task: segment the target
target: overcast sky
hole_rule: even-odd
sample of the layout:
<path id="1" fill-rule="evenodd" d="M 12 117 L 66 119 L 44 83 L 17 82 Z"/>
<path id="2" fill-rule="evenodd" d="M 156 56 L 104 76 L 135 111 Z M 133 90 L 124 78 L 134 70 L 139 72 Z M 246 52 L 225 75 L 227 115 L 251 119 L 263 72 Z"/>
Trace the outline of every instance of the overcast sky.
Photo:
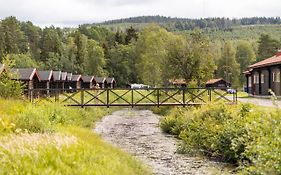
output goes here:
<path id="1" fill-rule="evenodd" d="M 232 18 L 260 16 L 272 17 L 281 16 L 281 0 L 0 0 L 0 20 L 8 16 L 16 16 L 19 20 L 26 21 L 28 20 L 41 27 L 48 26 L 52 24 L 56 26 L 79 26 L 77 24 L 98 22 L 115 19 L 138 16 L 151 15 L 157 15 L 175 17 L 197 18 L 208 17 L 228 17 Z"/>

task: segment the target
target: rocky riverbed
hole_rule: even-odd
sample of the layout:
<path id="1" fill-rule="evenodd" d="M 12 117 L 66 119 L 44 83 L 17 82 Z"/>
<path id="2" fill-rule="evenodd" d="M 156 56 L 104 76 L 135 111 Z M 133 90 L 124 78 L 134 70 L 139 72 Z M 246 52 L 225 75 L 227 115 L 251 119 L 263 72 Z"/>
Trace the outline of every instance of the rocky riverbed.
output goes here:
<path id="1" fill-rule="evenodd" d="M 143 110 L 125 109 L 123 110 L 117 111 L 110 115 L 103 118 L 100 122 L 96 123 L 95 132 L 100 134 L 105 140 L 131 154 L 152 168 L 154 174 L 161 175 L 180 175 L 193 174 L 197 175 L 214 174 L 228 174 L 227 172 L 228 168 L 223 163 L 208 160 L 200 157 L 193 157 L 186 155 L 176 153 L 177 145 L 177 140 L 171 136 L 164 134 L 158 126 L 159 122 L 160 116 L 154 114 L 148 110 Z"/>

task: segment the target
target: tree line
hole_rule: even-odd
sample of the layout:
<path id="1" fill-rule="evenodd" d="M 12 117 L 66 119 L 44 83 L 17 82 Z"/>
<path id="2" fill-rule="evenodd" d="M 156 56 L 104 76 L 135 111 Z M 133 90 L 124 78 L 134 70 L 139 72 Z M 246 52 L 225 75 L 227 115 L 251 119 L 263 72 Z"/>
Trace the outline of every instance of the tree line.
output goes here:
<path id="1" fill-rule="evenodd" d="M 207 28 L 225 30 L 229 30 L 234 27 L 236 26 L 247 25 L 256 25 L 277 24 L 281 24 L 281 20 L 280 17 L 259 17 L 237 18 L 203 18 L 197 19 L 181 18 L 177 18 L 167 17 L 156 15 L 158 16 L 143 16 L 126 18 L 122 19 L 112 20 L 101 23 L 95 23 L 92 25 L 107 25 L 111 24 L 130 23 L 155 23 L 160 25 L 170 31 L 175 31 L 192 30 L 196 28 L 200 28 L 202 29 Z"/>
<path id="2" fill-rule="evenodd" d="M 166 85 L 169 80 L 177 78 L 182 78 L 186 80 L 190 86 L 203 86 L 206 81 L 211 78 L 222 77 L 229 81 L 236 86 L 241 86 L 245 83 L 245 79 L 242 73 L 248 65 L 274 55 L 281 45 L 279 40 L 267 34 L 262 34 L 258 41 L 238 40 L 212 40 L 201 30 L 197 28 L 187 33 L 170 32 L 164 28 L 155 24 L 151 24 L 140 30 L 130 27 L 123 31 L 114 32 L 102 27 L 95 26 L 81 25 L 77 28 L 58 28 L 53 26 L 42 28 L 37 27 L 30 22 L 20 22 L 14 17 L 8 17 L 0 21 L 0 62 L 7 60 L 13 60 L 16 67 L 24 68 L 27 67 L 35 67 L 43 69 L 61 70 L 76 73 L 100 76 L 110 76 L 115 77 L 119 86 L 124 86 L 129 83 L 144 83 L 153 86 L 161 86 Z"/>

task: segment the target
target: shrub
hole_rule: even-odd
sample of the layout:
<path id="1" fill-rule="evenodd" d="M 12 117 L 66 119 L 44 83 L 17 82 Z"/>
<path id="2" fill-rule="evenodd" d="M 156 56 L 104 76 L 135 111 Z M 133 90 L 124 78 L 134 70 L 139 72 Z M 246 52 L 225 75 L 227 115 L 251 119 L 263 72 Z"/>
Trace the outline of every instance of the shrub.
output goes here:
<path id="1" fill-rule="evenodd" d="M 243 167 L 242 174 L 281 174 L 281 111 L 271 110 L 266 111 L 252 105 L 247 104 L 243 104 L 235 106 L 231 106 L 223 104 L 209 104 L 198 109 L 194 108 L 184 111 L 177 109 L 161 120 L 160 125 L 163 131 L 174 134 L 177 134 L 180 139 L 182 139 L 182 143 L 179 148 L 179 152 L 208 155 L 206 156 L 216 157 L 227 162 L 236 163 Z"/>

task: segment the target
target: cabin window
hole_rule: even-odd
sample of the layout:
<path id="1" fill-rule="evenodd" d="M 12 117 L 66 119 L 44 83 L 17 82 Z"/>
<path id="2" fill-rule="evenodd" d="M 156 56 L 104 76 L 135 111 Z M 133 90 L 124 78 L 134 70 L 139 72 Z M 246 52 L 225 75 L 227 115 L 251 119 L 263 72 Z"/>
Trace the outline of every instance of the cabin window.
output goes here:
<path id="1" fill-rule="evenodd" d="M 259 84 L 259 75 L 254 75 L 254 84 Z"/>
<path id="2" fill-rule="evenodd" d="M 252 77 L 250 75 L 248 78 L 248 87 L 252 87 Z"/>
<path id="3" fill-rule="evenodd" d="M 264 74 L 261 74 L 261 83 L 264 83 Z"/>

